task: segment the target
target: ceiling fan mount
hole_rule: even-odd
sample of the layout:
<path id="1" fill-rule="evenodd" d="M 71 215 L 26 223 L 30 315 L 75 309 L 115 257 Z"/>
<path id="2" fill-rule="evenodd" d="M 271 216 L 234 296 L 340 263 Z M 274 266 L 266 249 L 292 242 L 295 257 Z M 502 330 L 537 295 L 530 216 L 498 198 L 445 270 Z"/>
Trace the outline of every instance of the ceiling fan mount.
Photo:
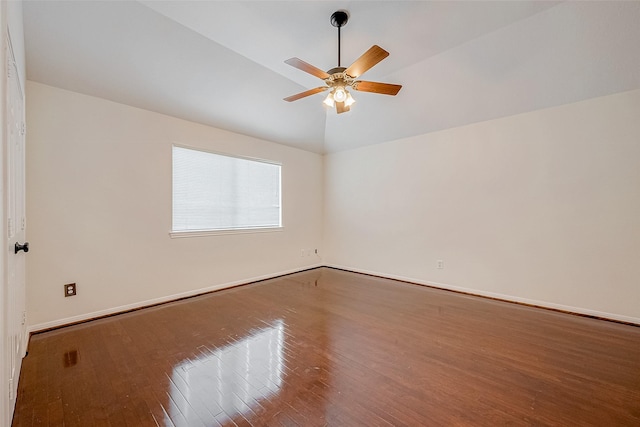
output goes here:
<path id="1" fill-rule="evenodd" d="M 351 106 L 355 101 L 347 89 L 348 88 L 359 91 L 369 92 L 395 96 L 403 86 L 394 84 L 355 80 L 362 74 L 387 57 L 389 53 L 375 44 L 356 60 L 353 64 L 346 68 L 341 66 L 341 36 L 340 29 L 348 22 L 349 16 L 348 11 L 340 10 L 331 14 L 331 24 L 338 29 L 338 66 L 331 69 L 326 72 L 297 58 L 288 59 L 284 62 L 321 79 L 327 84 L 283 99 L 290 102 L 318 93 L 330 90 L 329 95 L 325 98 L 324 103 L 331 107 L 335 106 L 338 114 L 349 111 Z"/>
<path id="2" fill-rule="evenodd" d="M 341 10 L 334 12 L 331 16 L 331 24 L 335 27 L 340 28 L 344 26 L 348 22 L 349 16 L 347 11 L 343 10 Z"/>

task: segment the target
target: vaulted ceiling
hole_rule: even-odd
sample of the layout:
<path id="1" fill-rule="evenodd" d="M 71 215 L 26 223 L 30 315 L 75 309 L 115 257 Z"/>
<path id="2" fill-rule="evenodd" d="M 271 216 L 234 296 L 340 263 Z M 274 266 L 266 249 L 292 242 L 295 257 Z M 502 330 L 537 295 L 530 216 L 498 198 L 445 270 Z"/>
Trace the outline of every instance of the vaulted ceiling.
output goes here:
<path id="1" fill-rule="evenodd" d="M 449 1 L 24 1 L 27 79 L 319 153 L 343 150 L 426 133 L 614 93 L 640 88 L 640 2 Z M 396 97 L 354 91 L 356 102 L 351 111 L 340 115 L 324 107 L 322 94 L 287 103 L 282 98 L 323 84 L 320 80 L 283 62 L 295 56 L 324 70 L 337 66 L 337 30 L 329 23 L 332 12 L 346 9 L 351 17 L 342 31 L 342 66 L 347 66 L 375 43 L 390 52 L 390 56 L 367 72 L 362 79 L 402 84 L 403 88 Z"/>

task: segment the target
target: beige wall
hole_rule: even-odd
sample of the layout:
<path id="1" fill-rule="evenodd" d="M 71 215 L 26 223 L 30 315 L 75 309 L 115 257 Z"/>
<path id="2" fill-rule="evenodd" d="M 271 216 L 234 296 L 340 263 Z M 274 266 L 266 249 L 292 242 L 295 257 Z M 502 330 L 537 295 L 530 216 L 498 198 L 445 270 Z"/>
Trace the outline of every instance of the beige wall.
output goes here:
<path id="1" fill-rule="evenodd" d="M 35 330 L 246 281 L 319 265 L 322 261 L 317 254 L 301 257 L 301 249 L 321 249 L 322 230 L 323 158 L 319 155 L 248 137 L 28 81 L 27 90 L 27 194 L 28 236 L 32 249 L 28 256 L 27 275 L 27 307 L 30 329 Z M 283 165 L 283 231 L 172 239 L 169 235 L 171 224 L 171 148 L 173 143 L 279 162 Z M 64 299 L 63 284 L 78 283 L 78 296 Z"/>
<path id="2" fill-rule="evenodd" d="M 325 264 L 515 300 L 640 323 L 640 90 L 486 122 L 326 156 L 325 162 Z M 438 259 L 444 261 L 444 269 L 436 269 Z"/>
<path id="3" fill-rule="evenodd" d="M 27 195 L 28 235 L 32 247 L 27 264 L 27 309 L 31 331 L 46 327 L 323 264 L 482 294 L 640 323 L 640 158 L 640 91 L 633 91 L 344 152 L 322 156 L 31 82 L 27 86 Z M 171 143 L 283 162 L 284 232 L 171 239 Z M 78 296 L 64 299 L 62 284 L 78 282 Z M 325 256 L 300 257 L 301 249 L 317 249 Z M 436 269 L 437 260 L 444 260 L 444 269 Z"/>

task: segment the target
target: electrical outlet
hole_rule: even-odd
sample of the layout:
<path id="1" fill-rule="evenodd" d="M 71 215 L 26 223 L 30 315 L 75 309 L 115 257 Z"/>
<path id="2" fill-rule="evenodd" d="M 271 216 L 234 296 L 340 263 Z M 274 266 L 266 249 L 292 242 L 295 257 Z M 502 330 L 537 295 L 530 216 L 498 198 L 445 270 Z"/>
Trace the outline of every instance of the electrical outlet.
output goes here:
<path id="1" fill-rule="evenodd" d="M 438 260 L 437 263 L 437 269 L 444 269 L 444 261 L 442 260 Z"/>
<path id="2" fill-rule="evenodd" d="M 75 296 L 76 294 L 76 283 L 70 283 L 72 284 L 68 284 L 64 285 L 65 295 L 65 297 Z"/>

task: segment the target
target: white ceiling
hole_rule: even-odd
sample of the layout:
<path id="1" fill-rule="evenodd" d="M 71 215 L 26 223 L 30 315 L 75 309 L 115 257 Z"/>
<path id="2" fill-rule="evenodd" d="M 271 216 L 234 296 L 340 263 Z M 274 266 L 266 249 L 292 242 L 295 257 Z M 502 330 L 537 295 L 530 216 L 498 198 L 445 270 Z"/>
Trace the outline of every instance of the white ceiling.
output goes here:
<path id="1" fill-rule="evenodd" d="M 640 1 L 622 2 L 469 1 L 53 1 L 28 1 L 24 5 L 27 77 L 31 80 L 319 153 L 349 149 L 633 89 L 640 87 Z M 325 70 L 337 66 L 337 31 L 329 22 L 330 15 L 341 8 L 350 12 L 350 20 L 342 30 L 342 66 L 347 66 L 375 43 L 390 52 L 390 56 L 366 73 L 363 79 L 404 85 L 397 97 L 359 92 L 353 93 L 357 101 L 350 112 L 338 115 L 322 106 L 323 95 L 315 95 L 289 104 L 281 98 L 324 84 L 320 80 L 283 63 L 294 56 Z"/>

